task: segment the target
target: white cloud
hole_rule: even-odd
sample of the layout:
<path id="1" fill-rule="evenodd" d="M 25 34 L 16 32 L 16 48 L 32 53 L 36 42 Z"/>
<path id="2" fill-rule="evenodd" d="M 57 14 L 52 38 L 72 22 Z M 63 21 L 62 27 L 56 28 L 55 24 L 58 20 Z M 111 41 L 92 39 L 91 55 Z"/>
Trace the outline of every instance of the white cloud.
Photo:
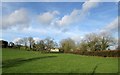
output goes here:
<path id="1" fill-rule="evenodd" d="M 99 5 L 100 0 L 88 0 L 83 3 L 80 15 L 80 17 L 84 17 L 90 10 L 96 7 L 97 7 L 98 3 Z"/>
<path id="2" fill-rule="evenodd" d="M 99 4 L 97 3 L 101 1 L 99 0 L 88 0 L 85 2 L 84 3 L 82 6 L 82 13 L 86 13 L 87 12 L 91 9 L 97 6 Z"/>
<path id="3" fill-rule="evenodd" d="M 55 16 L 59 14 L 59 12 L 57 11 L 53 11 L 51 12 L 46 12 L 39 15 L 38 16 L 38 20 L 41 24 L 45 24 L 46 25 L 51 24 L 51 22 L 57 17 Z"/>
<path id="4" fill-rule="evenodd" d="M 118 32 L 118 18 L 119 17 L 115 18 L 112 22 L 107 25 L 106 26 L 106 27 L 99 31 L 102 33 L 109 33 L 114 32 Z"/>
<path id="5" fill-rule="evenodd" d="M 74 9 L 71 13 L 70 15 L 64 15 L 61 19 L 61 20 L 56 21 L 59 26 L 69 25 L 76 21 L 77 21 L 77 17 L 79 16 L 80 10 Z"/>
<path id="6" fill-rule="evenodd" d="M 24 28 L 29 26 L 29 20 L 28 13 L 26 9 L 22 9 L 22 8 L 18 10 L 16 10 L 12 13 L 8 15 L 4 16 L 3 15 L 2 22 L 2 29 L 6 29 L 10 28 L 15 27 L 22 29 L 24 29 Z"/>
<path id="7" fill-rule="evenodd" d="M 57 21 L 56 22 L 59 26 L 63 26 L 70 25 L 73 23 L 80 22 L 86 15 L 89 11 L 90 10 L 93 8 L 95 8 L 98 4 L 100 0 L 87 0 L 87 1 L 83 3 L 81 11 L 80 9 L 74 9 L 69 15 L 65 15 L 60 19 Z"/>

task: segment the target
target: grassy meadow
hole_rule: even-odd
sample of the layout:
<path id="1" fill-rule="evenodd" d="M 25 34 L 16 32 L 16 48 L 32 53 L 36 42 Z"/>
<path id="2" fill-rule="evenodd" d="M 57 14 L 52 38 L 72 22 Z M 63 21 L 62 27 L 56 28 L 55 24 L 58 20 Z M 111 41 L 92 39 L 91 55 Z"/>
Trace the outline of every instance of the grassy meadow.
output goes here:
<path id="1" fill-rule="evenodd" d="M 85 56 L 72 54 L 56 53 L 43 53 L 32 51 L 19 50 L 11 49 L 3 49 L 2 52 L 2 72 L 5 73 L 117 73 L 118 71 L 118 58 L 108 57 L 103 57 L 89 56 Z"/>

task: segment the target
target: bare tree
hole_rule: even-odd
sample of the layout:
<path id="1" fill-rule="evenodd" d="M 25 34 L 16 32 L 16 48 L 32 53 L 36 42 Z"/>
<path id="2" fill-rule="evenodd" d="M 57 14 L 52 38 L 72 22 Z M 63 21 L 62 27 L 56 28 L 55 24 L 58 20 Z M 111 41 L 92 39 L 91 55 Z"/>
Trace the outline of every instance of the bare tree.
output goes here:
<path id="1" fill-rule="evenodd" d="M 23 40 L 21 39 L 20 39 L 15 42 L 18 48 L 20 49 L 21 45 L 23 44 Z"/>
<path id="2" fill-rule="evenodd" d="M 105 33 L 100 35 L 101 37 L 101 43 L 100 41 L 101 45 L 101 50 L 106 50 L 108 46 L 109 48 L 110 45 L 114 45 L 115 44 L 115 40 L 111 35 L 106 33 L 105 35 Z"/>
<path id="3" fill-rule="evenodd" d="M 99 35 L 98 35 L 95 33 L 89 33 L 91 34 L 87 34 L 85 37 L 85 41 L 86 40 L 88 46 L 88 50 L 96 51 L 96 45 L 99 45 L 100 39 Z"/>
<path id="4" fill-rule="evenodd" d="M 89 46 L 88 45 L 86 41 L 85 40 L 81 40 L 81 41 L 78 45 L 78 49 L 81 51 L 87 51 Z"/>
<path id="5" fill-rule="evenodd" d="M 36 45 L 37 50 L 44 50 L 45 49 L 45 45 L 44 40 L 39 40 L 41 41 L 37 44 Z"/>
<path id="6" fill-rule="evenodd" d="M 26 37 L 24 38 L 23 39 L 23 40 L 25 48 L 26 50 L 27 46 L 28 38 Z"/>
<path id="7" fill-rule="evenodd" d="M 106 50 L 110 45 L 114 45 L 115 43 L 115 39 L 109 34 L 104 34 L 106 33 L 102 34 L 90 33 L 91 34 L 87 34 L 85 37 L 84 41 L 84 45 L 85 45 L 86 42 L 86 46 L 87 50 L 91 51 L 102 50 Z M 81 44 L 82 46 L 83 44 L 83 43 Z M 83 46 L 83 47 L 84 47 L 84 46 Z"/>
<path id="8" fill-rule="evenodd" d="M 50 49 L 55 47 L 55 44 L 54 39 L 53 39 L 49 37 L 47 37 L 44 41 L 45 46 L 47 50 L 51 50 Z"/>
<path id="9" fill-rule="evenodd" d="M 34 44 L 34 41 L 32 37 L 28 37 L 28 41 L 30 46 L 29 45 L 30 49 L 32 49 L 32 45 Z"/>

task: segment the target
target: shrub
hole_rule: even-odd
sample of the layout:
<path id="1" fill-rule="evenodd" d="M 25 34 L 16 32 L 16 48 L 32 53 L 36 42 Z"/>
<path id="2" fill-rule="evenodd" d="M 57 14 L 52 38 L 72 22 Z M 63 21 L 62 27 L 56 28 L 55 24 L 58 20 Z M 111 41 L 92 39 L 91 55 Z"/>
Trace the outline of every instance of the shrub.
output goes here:
<path id="1" fill-rule="evenodd" d="M 96 51 L 85 51 L 75 50 L 77 51 L 69 52 L 70 53 L 84 55 L 92 56 L 96 56 L 109 57 L 120 57 L 120 50 L 110 50 Z"/>

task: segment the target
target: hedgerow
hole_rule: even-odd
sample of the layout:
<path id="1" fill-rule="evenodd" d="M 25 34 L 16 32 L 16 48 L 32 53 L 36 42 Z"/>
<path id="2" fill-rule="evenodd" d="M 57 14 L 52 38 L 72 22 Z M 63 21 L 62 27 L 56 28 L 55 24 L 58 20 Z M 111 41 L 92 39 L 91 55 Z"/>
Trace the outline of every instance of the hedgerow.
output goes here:
<path id="1" fill-rule="evenodd" d="M 77 51 L 68 52 L 70 53 L 84 55 L 92 56 L 96 56 L 109 57 L 120 57 L 120 50 L 110 50 L 96 51 L 85 51 L 75 50 Z"/>

